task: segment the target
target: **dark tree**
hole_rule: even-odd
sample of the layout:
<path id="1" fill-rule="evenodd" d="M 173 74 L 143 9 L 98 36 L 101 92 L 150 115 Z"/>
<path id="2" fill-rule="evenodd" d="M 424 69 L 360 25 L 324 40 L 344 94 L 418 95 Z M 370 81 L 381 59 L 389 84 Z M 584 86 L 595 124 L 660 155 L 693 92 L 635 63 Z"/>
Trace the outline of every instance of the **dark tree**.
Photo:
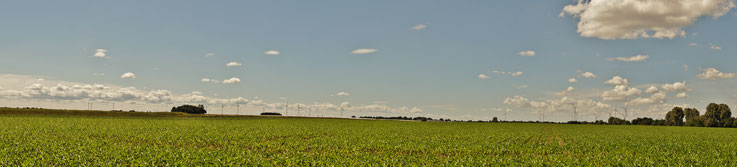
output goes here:
<path id="1" fill-rule="evenodd" d="M 493 117 L 492 122 L 498 122 L 498 121 L 497 117 Z"/>
<path id="2" fill-rule="evenodd" d="M 720 121 L 724 121 L 729 118 L 731 118 L 731 111 L 728 105 L 726 104 L 719 104 L 718 110 L 719 112 L 719 119 Z M 730 124 L 725 124 L 728 125 Z M 724 126 L 726 125 L 721 125 Z"/>
<path id="3" fill-rule="evenodd" d="M 610 117 L 608 120 L 608 124 L 613 125 L 625 125 L 630 123 L 625 120 L 615 117 Z"/>
<path id="4" fill-rule="evenodd" d="M 281 113 L 273 112 L 264 112 L 259 115 L 270 116 L 279 116 L 283 115 Z"/>
<path id="5" fill-rule="evenodd" d="M 683 124 L 684 111 L 683 110 L 681 107 L 674 107 L 671 111 L 666 114 L 666 117 L 667 125 L 672 126 L 682 126 Z"/>
<path id="6" fill-rule="evenodd" d="M 194 106 L 192 105 L 183 105 L 181 106 L 172 108 L 171 112 L 181 112 L 191 114 L 205 114 L 206 112 L 203 105 Z"/>
<path id="7" fill-rule="evenodd" d="M 686 121 L 685 125 L 688 126 L 698 126 L 702 123 L 696 119 L 698 118 L 700 114 L 698 110 L 694 108 L 686 108 L 684 111 Z"/>
<path id="8" fill-rule="evenodd" d="M 637 118 L 633 120 L 632 119 L 632 124 L 637 125 L 655 125 L 655 120 L 651 119 L 653 118 L 643 117 L 645 118 Z"/>

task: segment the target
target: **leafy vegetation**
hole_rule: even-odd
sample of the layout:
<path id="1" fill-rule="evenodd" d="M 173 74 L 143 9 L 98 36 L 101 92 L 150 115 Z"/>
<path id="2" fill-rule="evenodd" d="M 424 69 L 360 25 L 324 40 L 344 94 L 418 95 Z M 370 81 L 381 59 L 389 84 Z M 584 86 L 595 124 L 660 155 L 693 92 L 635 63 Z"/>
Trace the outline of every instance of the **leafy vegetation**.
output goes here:
<path id="1" fill-rule="evenodd" d="M 179 112 L 191 114 L 205 114 L 206 112 L 206 111 L 203 105 L 194 106 L 192 105 L 181 105 L 183 106 L 173 107 L 171 110 L 171 112 Z"/>
<path id="2" fill-rule="evenodd" d="M 71 111 L 57 111 L 44 114 L 41 110 L 0 109 L 0 166 L 66 166 L 72 164 L 76 166 L 213 166 L 217 165 L 240 166 L 480 166 L 737 166 L 737 129 L 725 128 L 702 128 L 679 126 L 621 126 L 524 123 L 492 123 L 438 122 L 338 119 L 279 117 L 247 117 L 195 115 L 179 113 L 146 113 Z"/>

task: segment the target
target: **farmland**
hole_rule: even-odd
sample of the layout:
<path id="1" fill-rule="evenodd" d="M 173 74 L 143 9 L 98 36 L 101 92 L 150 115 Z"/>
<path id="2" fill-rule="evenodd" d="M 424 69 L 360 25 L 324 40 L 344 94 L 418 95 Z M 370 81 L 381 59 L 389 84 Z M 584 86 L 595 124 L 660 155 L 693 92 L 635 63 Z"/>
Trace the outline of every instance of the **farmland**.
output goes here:
<path id="1" fill-rule="evenodd" d="M 404 121 L 238 116 L 195 116 L 183 114 L 159 113 L 117 113 L 77 111 L 45 111 L 21 112 L 16 109 L 0 109 L 0 166 L 34 165 L 39 166 L 63 166 L 71 164 L 102 166 L 127 165 L 161 166 L 170 165 L 186 166 L 194 165 L 297 166 L 396 166 L 400 165 L 499 166 L 610 166 L 651 166 L 737 166 L 737 130 L 728 128 L 651 126 L 583 125 L 518 123 L 426 122 Z"/>

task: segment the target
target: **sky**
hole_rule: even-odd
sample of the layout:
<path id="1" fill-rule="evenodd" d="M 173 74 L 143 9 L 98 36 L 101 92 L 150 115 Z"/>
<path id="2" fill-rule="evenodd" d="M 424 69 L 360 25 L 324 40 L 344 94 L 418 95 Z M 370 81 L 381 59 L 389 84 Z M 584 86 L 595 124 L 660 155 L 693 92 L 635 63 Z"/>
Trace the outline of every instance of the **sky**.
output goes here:
<path id="1" fill-rule="evenodd" d="M 641 117 L 662 118 L 673 106 L 694 107 L 702 111 L 709 102 L 724 103 L 737 107 L 736 75 L 737 45 L 737 16 L 734 0 L 606 0 L 441 1 L 437 0 L 313 1 L 170 1 L 2 1 L 0 5 L 0 106 L 84 109 L 119 110 L 164 111 L 181 104 L 205 104 L 211 114 L 258 114 L 266 110 L 291 115 L 336 117 L 361 116 L 421 116 L 467 120 L 488 120 L 494 117 L 509 120 L 537 120 L 556 121 L 605 119 L 612 116 L 632 118 Z M 574 105 L 579 116 L 573 116 Z"/>

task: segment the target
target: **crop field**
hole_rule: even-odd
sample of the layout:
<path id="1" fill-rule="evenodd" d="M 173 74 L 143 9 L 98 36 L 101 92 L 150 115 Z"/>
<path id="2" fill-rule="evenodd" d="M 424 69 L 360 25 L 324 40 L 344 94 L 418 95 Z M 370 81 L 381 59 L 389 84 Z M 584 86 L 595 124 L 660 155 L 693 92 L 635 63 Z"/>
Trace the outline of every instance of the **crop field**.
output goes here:
<path id="1" fill-rule="evenodd" d="M 102 166 L 130 165 L 139 166 L 209 166 L 213 165 L 270 166 L 464 166 L 737 166 L 737 130 L 724 128 L 595 125 L 511 123 L 431 122 L 338 119 L 262 117 L 208 116 L 189 116 L 173 114 L 123 114 L 118 115 L 72 114 L 4 113 L 0 110 L 0 166 L 77 166 L 81 165 Z"/>

